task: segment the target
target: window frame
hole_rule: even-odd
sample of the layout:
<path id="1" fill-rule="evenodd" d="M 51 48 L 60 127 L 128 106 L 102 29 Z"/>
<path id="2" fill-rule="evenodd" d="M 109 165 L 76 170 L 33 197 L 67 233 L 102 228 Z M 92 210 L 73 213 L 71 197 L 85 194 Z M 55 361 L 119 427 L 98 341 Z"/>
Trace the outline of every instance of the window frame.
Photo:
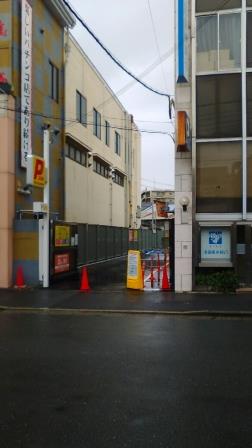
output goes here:
<path id="1" fill-rule="evenodd" d="M 101 140 L 101 114 L 97 109 L 93 108 L 93 135 L 94 135 Z"/>
<path id="2" fill-rule="evenodd" d="M 116 155 L 121 156 L 121 136 L 119 132 L 115 131 L 115 154 L 118 154 Z"/>
<path id="3" fill-rule="evenodd" d="M 110 144 L 110 124 L 106 119 L 105 121 L 105 143 L 109 148 Z"/>
<path id="4" fill-rule="evenodd" d="M 75 145 L 67 141 L 65 148 L 65 157 L 66 157 L 82 166 L 86 167 L 87 169 L 87 151 L 78 147 L 74 146 Z M 77 155 L 77 154 L 79 154 L 78 158 Z"/>
<path id="5" fill-rule="evenodd" d="M 100 160 L 101 159 L 95 158 L 94 157 L 93 164 L 93 173 L 94 171 L 97 175 L 98 174 L 104 178 L 107 179 L 109 178 L 109 167 L 107 163 Z"/>
<path id="6" fill-rule="evenodd" d="M 87 127 L 87 100 L 85 96 L 81 94 L 77 89 L 76 91 L 76 117 L 77 121 L 83 125 L 83 126 Z M 84 115 L 83 112 L 83 107 L 84 109 Z"/>
<path id="7" fill-rule="evenodd" d="M 59 68 L 50 60 L 49 59 L 50 73 L 50 98 L 58 103 L 59 101 Z"/>
<path id="8" fill-rule="evenodd" d="M 198 70 L 197 65 L 197 59 L 198 55 L 197 48 L 197 31 L 196 33 L 196 72 L 197 76 L 209 74 L 236 73 L 242 73 L 242 32 L 243 34 L 242 27 L 242 12 L 241 8 L 239 9 L 234 9 L 208 12 L 200 13 L 195 13 L 195 25 L 197 30 L 197 22 L 198 18 L 203 17 L 207 17 L 212 16 L 217 18 L 217 70 Z M 239 14 L 240 16 L 241 29 L 240 42 L 240 67 L 228 68 L 220 68 L 220 16 L 226 15 L 230 15 L 233 14 Z"/>

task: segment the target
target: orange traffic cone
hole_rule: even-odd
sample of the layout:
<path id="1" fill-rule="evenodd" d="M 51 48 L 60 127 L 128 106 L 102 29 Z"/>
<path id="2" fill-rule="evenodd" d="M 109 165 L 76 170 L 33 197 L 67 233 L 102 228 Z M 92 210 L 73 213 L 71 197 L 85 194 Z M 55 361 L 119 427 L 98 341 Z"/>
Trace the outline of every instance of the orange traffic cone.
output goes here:
<path id="1" fill-rule="evenodd" d="M 26 286 L 24 282 L 24 279 L 23 270 L 22 266 L 19 266 L 17 270 L 16 277 L 15 289 L 16 288 L 25 288 Z"/>
<path id="2" fill-rule="evenodd" d="M 87 267 L 85 266 L 82 268 L 81 281 L 80 291 L 85 292 L 91 291 L 90 290 L 88 278 Z"/>
<path id="3" fill-rule="evenodd" d="M 170 286 L 168 277 L 167 272 L 167 268 L 165 264 L 164 263 L 163 271 L 162 284 L 162 288 L 160 289 L 165 290 L 167 291 L 170 290 Z"/>

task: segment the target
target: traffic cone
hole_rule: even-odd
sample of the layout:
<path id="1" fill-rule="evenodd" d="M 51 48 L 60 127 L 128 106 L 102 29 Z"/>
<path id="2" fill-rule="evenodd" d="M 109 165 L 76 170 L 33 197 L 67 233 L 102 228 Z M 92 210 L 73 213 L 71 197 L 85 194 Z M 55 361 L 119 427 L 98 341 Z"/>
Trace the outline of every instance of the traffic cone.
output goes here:
<path id="1" fill-rule="evenodd" d="M 91 291 L 90 290 L 88 278 L 88 275 L 86 266 L 85 266 L 82 268 L 81 281 L 80 291 L 85 292 Z"/>
<path id="2" fill-rule="evenodd" d="M 165 264 L 164 263 L 163 271 L 162 284 L 162 288 L 160 289 L 165 290 L 167 291 L 170 290 L 170 285 L 167 273 L 167 268 Z"/>
<path id="3" fill-rule="evenodd" d="M 16 282 L 14 287 L 17 288 L 25 288 L 26 286 L 24 282 L 24 278 L 22 265 L 21 267 L 20 265 L 17 269 L 16 276 Z"/>

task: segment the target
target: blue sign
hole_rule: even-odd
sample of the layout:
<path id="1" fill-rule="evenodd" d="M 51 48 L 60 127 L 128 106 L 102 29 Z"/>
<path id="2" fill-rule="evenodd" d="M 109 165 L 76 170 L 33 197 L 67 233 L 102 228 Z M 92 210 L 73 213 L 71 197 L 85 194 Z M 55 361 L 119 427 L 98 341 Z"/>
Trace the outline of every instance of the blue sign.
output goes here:
<path id="1" fill-rule="evenodd" d="M 209 231 L 209 245 L 222 245 L 223 238 L 222 237 L 222 231 Z"/>
<path id="2" fill-rule="evenodd" d="M 220 261 L 231 261 L 231 238 L 230 229 L 212 228 L 201 228 L 201 261 L 205 261 L 214 260 L 215 262 Z"/>
<path id="3" fill-rule="evenodd" d="M 187 41 L 188 39 L 188 0 L 178 0 L 177 17 L 178 15 L 178 32 L 177 36 L 178 44 L 178 52 L 177 56 L 178 60 L 178 74 L 177 83 L 183 83 L 188 82 L 186 71 L 186 62 L 188 43 Z"/>

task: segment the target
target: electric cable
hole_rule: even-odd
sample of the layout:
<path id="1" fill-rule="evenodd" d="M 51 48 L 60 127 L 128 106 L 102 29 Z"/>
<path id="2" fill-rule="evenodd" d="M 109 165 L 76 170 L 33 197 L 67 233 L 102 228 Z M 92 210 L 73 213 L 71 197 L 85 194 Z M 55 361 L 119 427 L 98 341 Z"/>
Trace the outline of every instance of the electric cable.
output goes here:
<path id="1" fill-rule="evenodd" d="M 14 108 L 4 107 L 0 106 L 0 110 L 5 110 L 22 114 L 30 115 L 31 116 L 35 116 L 47 119 L 51 119 L 58 120 L 62 122 L 76 124 L 80 123 L 80 121 L 73 119 L 64 118 L 56 116 L 51 115 L 47 115 L 39 112 L 31 112 L 27 114 L 27 113 L 28 112 L 18 108 Z M 134 127 L 130 128 L 119 126 L 114 126 L 110 125 L 110 128 L 113 129 L 125 131 L 129 131 L 142 133 L 153 134 L 167 135 L 171 137 L 172 137 L 170 133 L 165 131 L 157 130 L 150 130 L 134 128 Z M 89 126 L 94 126 L 94 122 L 87 122 L 83 124 Z M 107 126 L 104 124 L 100 124 L 99 127 L 105 128 Z"/>
<path id="2" fill-rule="evenodd" d="M 124 71 L 129 76 L 148 90 L 160 96 L 166 97 L 170 102 L 170 95 L 167 93 L 158 91 L 145 83 L 135 75 L 121 63 L 101 41 L 95 34 L 82 18 L 73 8 L 69 3 L 68 1 L 64 0 L 63 1 L 66 6 L 67 6 L 74 16 L 81 24 L 97 43 L 104 51 L 113 61 L 116 65 Z"/>

